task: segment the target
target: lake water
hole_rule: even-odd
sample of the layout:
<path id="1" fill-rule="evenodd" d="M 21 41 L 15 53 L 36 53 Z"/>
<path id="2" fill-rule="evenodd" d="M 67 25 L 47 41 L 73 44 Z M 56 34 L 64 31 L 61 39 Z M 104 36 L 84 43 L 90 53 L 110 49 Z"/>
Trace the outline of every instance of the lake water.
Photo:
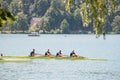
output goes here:
<path id="1" fill-rule="evenodd" d="M 79 55 L 86 57 L 95 58 L 101 58 L 108 59 L 108 61 L 82 61 L 84 60 L 79 61 L 75 60 L 76 61 L 68 60 L 53 60 L 37 59 L 33 59 L 33 61 L 29 63 L 0 63 L 0 80 L 120 80 L 120 35 L 107 35 L 105 40 L 101 37 L 97 39 L 96 40 L 95 35 L 48 35 L 44 35 L 42 34 L 38 37 L 30 37 L 29 38 L 27 34 L 0 34 L 0 53 L 2 53 L 5 55 L 29 55 L 29 54 L 33 48 L 37 51 L 35 53 L 44 54 L 47 49 L 51 49 L 49 50 L 54 54 L 55 54 L 60 50 L 62 50 L 62 53 L 66 55 L 70 55 L 69 54 L 73 49 Z"/>

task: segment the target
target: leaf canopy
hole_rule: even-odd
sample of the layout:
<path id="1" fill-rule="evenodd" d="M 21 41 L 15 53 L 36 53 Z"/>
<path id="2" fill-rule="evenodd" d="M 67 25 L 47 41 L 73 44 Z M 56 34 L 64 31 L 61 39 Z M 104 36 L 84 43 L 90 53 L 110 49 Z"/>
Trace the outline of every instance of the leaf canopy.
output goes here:
<path id="1" fill-rule="evenodd" d="M 4 23 L 5 24 L 7 21 L 12 22 L 10 21 L 15 21 L 15 19 L 13 15 L 8 11 L 5 9 L 0 9 L 0 29 Z"/>
<path id="2" fill-rule="evenodd" d="M 80 4 L 81 3 L 79 6 L 80 12 L 82 18 L 83 26 L 85 26 L 85 27 L 89 25 L 91 23 L 93 23 L 94 30 L 96 34 L 97 39 L 100 35 L 101 34 L 103 34 L 105 37 L 105 28 L 104 24 L 107 22 L 108 18 L 108 17 L 115 9 L 115 4 L 116 0 L 80 0 Z M 64 0 L 64 1 L 66 5 L 66 9 L 69 13 L 70 11 L 72 7 L 72 6 L 76 6 L 75 4 L 77 0 Z"/>

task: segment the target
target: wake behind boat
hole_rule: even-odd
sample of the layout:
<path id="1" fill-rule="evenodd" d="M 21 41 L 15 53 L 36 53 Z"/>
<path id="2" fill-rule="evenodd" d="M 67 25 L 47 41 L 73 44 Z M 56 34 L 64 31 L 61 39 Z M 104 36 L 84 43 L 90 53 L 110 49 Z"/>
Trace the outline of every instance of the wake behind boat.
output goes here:
<path id="1" fill-rule="evenodd" d="M 8 63 L 9 62 L 19 63 L 24 62 L 32 62 L 32 60 L 10 60 L 2 59 L 1 61 L 0 59 L 0 63 L 3 62 L 1 63 L 6 62 Z"/>

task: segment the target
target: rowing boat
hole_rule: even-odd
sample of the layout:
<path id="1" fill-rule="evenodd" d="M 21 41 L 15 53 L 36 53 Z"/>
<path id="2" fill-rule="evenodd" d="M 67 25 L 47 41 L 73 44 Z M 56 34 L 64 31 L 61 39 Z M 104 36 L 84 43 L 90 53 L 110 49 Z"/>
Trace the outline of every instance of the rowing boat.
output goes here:
<path id="1" fill-rule="evenodd" d="M 53 56 L 49 57 L 43 56 L 3 56 L 3 58 L 24 58 L 37 59 L 51 59 L 64 60 L 97 60 L 106 61 L 108 59 L 96 58 L 92 58 L 78 57 L 57 57 Z"/>
<path id="2" fill-rule="evenodd" d="M 2 59 L 1 61 L 0 59 L 0 63 L 3 62 L 1 63 L 8 62 L 6 63 L 11 62 L 19 63 L 26 62 L 32 62 L 32 60 L 6 60 Z"/>

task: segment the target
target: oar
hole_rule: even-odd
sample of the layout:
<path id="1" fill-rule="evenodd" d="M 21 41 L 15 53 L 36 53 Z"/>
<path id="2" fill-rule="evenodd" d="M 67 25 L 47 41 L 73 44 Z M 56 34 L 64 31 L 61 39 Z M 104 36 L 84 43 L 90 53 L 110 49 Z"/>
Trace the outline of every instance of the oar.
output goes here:
<path id="1" fill-rule="evenodd" d="M 42 55 L 44 54 L 36 53 L 34 54 L 37 55 Z"/>
<path id="2" fill-rule="evenodd" d="M 78 58 L 85 58 L 87 57 L 79 56 L 78 54 Z"/>
<path id="3" fill-rule="evenodd" d="M 65 55 L 62 56 L 65 57 L 69 57 L 71 56 Z"/>

